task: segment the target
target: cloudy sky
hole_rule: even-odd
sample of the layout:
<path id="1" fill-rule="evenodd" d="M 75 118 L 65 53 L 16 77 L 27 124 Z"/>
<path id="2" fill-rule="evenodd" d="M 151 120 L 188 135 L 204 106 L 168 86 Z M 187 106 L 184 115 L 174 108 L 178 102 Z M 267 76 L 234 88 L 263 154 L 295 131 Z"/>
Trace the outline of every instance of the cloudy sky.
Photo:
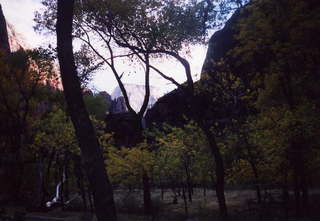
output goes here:
<path id="1" fill-rule="evenodd" d="M 36 47 L 41 46 L 46 47 L 51 41 L 55 41 L 54 36 L 45 36 L 35 33 L 33 29 L 34 24 L 33 20 L 34 12 L 42 9 L 41 0 L 0 0 L 6 19 L 14 26 L 17 32 L 24 36 L 26 43 L 32 47 Z M 91 85 L 91 87 L 100 91 L 104 90 L 112 94 L 113 89 L 117 86 L 115 79 L 110 70 L 106 69 L 96 73 Z M 206 46 L 194 46 L 189 50 L 191 51 L 190 55 L 186 56 L 191 65 L 193 76 L 195 80 L 199 79 L 201 69 L 205 56 L 206 50 Z M 181 65 L 173 60 L 164 59 L 166 60 L 156 61 L 158 67 L 165 73 L 172 76 L 180 82 L 184 82 L 185 80 L 184 70 Z M 138 84 L 143 84 L 144 80 L 143 71 L 138 68 L 134 70 L 136 67 L 129 66 L 127 62 L 119 64 L 119 71 L 124 73 L 123 79 L 125 83 Z M 167 81 L 158 76 L 156 73 L 151 73 L 151 84 L 159 88 L 164 93 L 171 90 L 175 87 Z"/>

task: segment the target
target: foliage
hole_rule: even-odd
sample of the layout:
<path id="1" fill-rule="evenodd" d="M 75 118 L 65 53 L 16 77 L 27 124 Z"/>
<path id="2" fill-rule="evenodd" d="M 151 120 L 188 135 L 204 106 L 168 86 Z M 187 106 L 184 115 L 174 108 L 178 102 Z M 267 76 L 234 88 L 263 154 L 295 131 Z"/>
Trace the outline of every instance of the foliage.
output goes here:
<path id="1" fill-rule="evenodd" d="M 0 77 L 0 98 L 1 102 L 0 107 L 0 114 L 3 130 L 2 135 L 4 136 L 3 140 L 7 140 L 4 144 L 4 148 L 9 147 L 17 150 L 30 139 L 29 128 L 33 119 L 40 117 L 44 110 L 41 110 L 41 103 L 45 102 L 45 100 L 41 95 L 46 89 L 51 87 L 50 84 L 56 77 L 52 69 L 51 57 L 41 49 L 32 51 L 18 51 L 9 55 L 7 55 L 1 52 L 0 59 L 1 74 Z M 10 138 L 16 137 L 10 141 Z"/>
<path id="2" fill-rule="evenodd" d="M 100 120 L 104 120 L 106 116 L 107 111 L 110 105 L 103 96 L 102 96 L 98 94 L 90 95 L 90 94 L 88 95 L 84 95 L 84 101 L 86 105 L 88 111 L 90 116 L 91 115 L 93 116 L 97 119 Z"/>
<path id="3" fill-rule="evenodd" d="M 201 184 L 206 183 L 211 180 L 213 169 L 212 158 L 208 149 L 208 145 L 204 134 L 194 122 L 190 122 L 182 128 L 173 127 L 168 125 L 164 125 L 164 132 L 157 135 L 156 138 L 158 148 L 156 153 L 157 163 L 155 169 L 156 175 L 160 182 L 168 183 L 173 182 L 173 183 L 177 182 L 186 183 L 187 179 L 191 178 L 193 183 Z"/>
<path id="4" fill-rule="evenodd" d="M 258 157 L 254 162 L 259 174 L 259 182 L 288 184 L 287 182 L 293 183 L 294 176 L 303 177 L 303 173 L 310 174 L 318 167 L 319 145 L 318 132 L 319 118 L 318 114 L 319 110 L 318 87 L 319 79 L 316 75 L 320 48 L 318 43 L 309 39 L 313 36 L 317 36 L 319 28 L 319 8 L 316 2 L 309 2 L 297 0 L 293 1 L 283 1 L 263 0 L 261 1 L 253 1 L 246 9 L 248 14 L 243 17 L 238 27 L 239 32 L 236 37 L 239 43 L 230 53 L 233 58 L 240 60 L 242 65 L 246 66 L 253 76 L 250 83 L 251 95 L 249 106 L 256 108 L 256 114 L 249 115 L 240 128 L 233 134 L 235 138 L 232 146 L 238 147 L 238 159 L 235 159 L 233 165 L 230 169 L 230 177 L 234 176 L 238 180 L 242 180 L 239 174 L 246 175 L 245 181 L 252 180 L 257 183 L 257 178 L 253 178 L 252 161 L 245 153 L 252 148 L 251 156 Z M 241 136 L 248 137 L 244 140 Z"/>
<path id="5" fill-rule="evenodd" d="M 182 128 L 178 128 L 167 125 L 164 126 L 164 131 L 154 130 L 148 132 L 146 136 L 155 138 L 156 143 L 148 143 L 145 141 L 139 144 L 135 147 L 127 148 L 123 147 L 119 148 L 113 146 L 110 138 L 104 145 L 106 152 L 107 166 L 108 174 L 112 177 L 112 181 L 117 184 L 134 185 L 140 184 L 143 174 L 146 173 L 152 178 L 156 185 L 179 185 L 188 182 L 187 179 L 192 179 L 193 184 L 201 184 L 209 182 L 213 176 L 212 171 L 213 168 L 212 159 L 209 153 L 205 137 L 199 128 L 192 122 Z"/>
<path id="6" fill-rule="evenodd" d="M 149 150 L 147 143 L 144 142 L 137 145 L 139 146 L 132 148 L 127 148 L 123 147 L 119 149 L 115 147 L 108 147 L 107 152 L 107 170 L 113 182 L 118 183 L 129 185 L 139 184 L 141 182 L 142 176 L 145 172 L 151 175 L 155 161 L 154 153 Z"/>
<path id="7" fill-rule="evenodd" d="M 94 54 L 93 53 L 88 46 L 85 45 L 81 45 L 80 49 L 74 53 L 75 61 L 79 78 L 81 83 L 83 87 L 86 87 L 91 80 L 95 72 L 100 69 L 103 64 L 103 63 L 99 57 Z"/>
<path id="8" fill-rule="evenodd" d="M 74 129 L 71 121 L 64 111 L 60 109 L 56 109 L 49 113 L 42 119 L 34 123 L 34 128 L 36 128 L 37 132 L 34 137 L 34 141 L 31 146 L 33 150 L 36 154 L 39 153 L 47 153 L 54 149 L 59 152 L 63 152 L 68 151 L 78 155 L 80 152 L 77 142 Z"/>

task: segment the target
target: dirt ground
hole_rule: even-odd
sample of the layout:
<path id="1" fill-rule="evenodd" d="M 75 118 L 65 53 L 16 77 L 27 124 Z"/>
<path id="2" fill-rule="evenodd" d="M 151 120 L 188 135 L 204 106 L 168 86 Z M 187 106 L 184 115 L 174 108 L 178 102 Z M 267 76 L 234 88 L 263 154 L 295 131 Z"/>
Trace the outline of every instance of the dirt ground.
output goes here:
<path id="1" fill-rule="evenodd" d="M 218 209 L 219 208 L 215 191 L 211 190 L 207 191 L 205 197 L 202 189 L 195 189 L 194 192 L 192 202 L 187 202 L 188 214 L 186 214 L 185 205 L 182 197 L 178 197 L 178 204 L 173 204 L 173 194 L 170 190 L 166 192 L 162 201 L 161 194 L 159 190 L 153 192 L 152 196 L 155 213 L 155 217 L 153 219 L 144 217 L 136 213 L 142 213 L 142 193 L 137 191 L 126 196 L 127 198 L 121 202 L 131 202 L 118 209 L 120 221 L 127 221 L 132 220 L 136 221 L 141 220 L 156 220 L 163 221 L 167 220 L 178 221 L 206 221 L 219 220 Z M 241 190 L 227 190 L 225 193 L 230 219 L 230 221 L 268 221 L 277 220 L 282 221 L 286 220 L 286 211 L 281 198 L 281 192 L 277 190 L 265 190 L 261 193 L 265 203 L 259 205 L 256 201 L 256 192 L 253 190 Z M 295 215 L 293 211 L 294 206 L 292 201 L 288 204 L 289 211 L 287 215 L 289 221 L 307 220 L 314 221 L 320 221 L 320 191 L 312 191 L 310 199 L 310 205 L 309 218 L 299 219 L 294 218 Z M 115 196 L 121 196 L 122 195 L 116 192 Z M 121 203 L 116 203 L 121 207 Z M 117 198 L 115 202 L 119 202 Z"/>
<path id="2" fill-rule="evenodd" d="M 160 190 L 153 191 L 152 196 L 154 215 L 149 217 L 143 216 L 142 192 L 137 190 L 133 191 L 115 190 L 115 199 L 119 221 L 208 221 L 219 221 L 218 209 L 218 205 L 215 191 L 211 190 L 207 190 L 205 196 L 202 189 L 195 189 L 191 202 L 187 201 L 187 213 L 182 196 L 178 196 L 178 202 L 175 204 L 173 203 L 174 195 L 172 191 L 167 190 L 162 199 Z M 228 210 L 230 216 L 229 221 L 285 221 L 286 217 L 284 207 L 279 198 L 281 192 L 274 190 L 263 193 L 263 197 L 269 197 L 269 202 L 259 206 L 255 201 L 255 191 L 251 190 L 241 190 L 227 190 L 225 193 Z M 64 211 L 59 208 L 46 212 L 35 212 L 26 214 L 26 221 L 96 221 L 95 217 L 89 213 L 74 211 Z M 293 211 L 294 206 L 291 202 L 289 205 L 288 221 L 320 221 L 320 191 L 315 191 L 311 193 L 310 204 L 309 217 L 304 219 L 295 219 Z M 12 215 L 16 209 L 23 211 L 23 208 L 7 208 L 7 214 Z M 270 196 L 273 201 L 270 203 Z"/>

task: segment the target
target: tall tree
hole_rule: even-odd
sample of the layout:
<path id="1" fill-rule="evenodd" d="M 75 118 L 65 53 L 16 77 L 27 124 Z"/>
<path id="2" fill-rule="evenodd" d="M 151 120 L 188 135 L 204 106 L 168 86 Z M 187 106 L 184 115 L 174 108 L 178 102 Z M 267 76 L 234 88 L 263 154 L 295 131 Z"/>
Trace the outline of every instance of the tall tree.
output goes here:
<path id="1" fill-rule="evenodd" d="M 81 4 L 76 4 L 76 12 L 74 22 L 74 35 L 81 40 L 109 66 L 118 82 L 125 100 L 129 112 L 132 113 L 137 123 L 137 133 L 139 138 L 142 130 L 141 120 L 148 104 L 150 91 L 149 84 L 149 77 L 151 69 L 156 72 L 166 79 L 170 81 L 178 87 L 183 88 L 186 93 L 185 99 L 187 99 L 188 107 L 194 106 L 194 92 L 192 76 L 189 61 L 182 56 L 181 52 L 185 45 L 196 44 L 205 40 L 208 28 L 219 26 L 231 12 L 237 8 L 242 6 L 248 0 L 223 0 L 215 1 L 211 0 L 191 1 L 184 1 L 180 0 L 176 1 L 163 0 L 139 1 L 135 0 L 131 1 L 102 1 L 93 0 L 89 1 L 81 1 Z M 143 104 L 138 114 L 132 109 L 125 89 L 121 79 L 122 75 L 117 72 L 115 59 L 125 57 L 130 58 L 134 57 L 144 65 L 145 75 L 145 96 Z M 157 58 L 159 57 L 170 57 L 176 60 L 184 67 L 187 83 L 183 84 L 177 83 L 174 78 L 167 76 L 152 64 L 152 58 Z M 38 30 L 47 29 L 52 29 L 52 22 L 55 18 L 53 12 L 56 7 L 52 0 L 44 1 L 47 10 L 42 14 L 36 14 L 37 26 Z M 128 50 L 128 54 L 116 55 L 112 45 L 117 45 Z M 94 44 L 93 39 L 97 39 L 104 44 L 107 50 L 103 51 L 98 49 Z M 191 113 L 197 112 L 192 107 Z M 225 204 L 220 207 L 225 209 Z M 213 135 L 211 132 L 208 137 Z M 215 161 L 222 162 L 220 159 Z M 218 201 L 224 202 L 224 199 Z M 220 167 L 223 171 L 223 166 Z"/>
<path id="2" fill-rule="evenodd" d="M 96 216 L 99 221 L 108 220 L 115 221 L 117 219 L 113 197 L 113 193 L 112 188 L 105 170 L 103 155 L 93 126 L 91 122 L 83 100 L 80 83 L 78 77 L 74 59 L 72 43 L 72 26 L 74 11 L 74 0 L 66 1 L 62 0 L 58 0 L 57 21 L 56 27 L 57 39 L 57 50 L 65 96 L 68 108 L 75 130 L 81 151 L 81 156 L 83 161 L 93 194 Z"/>

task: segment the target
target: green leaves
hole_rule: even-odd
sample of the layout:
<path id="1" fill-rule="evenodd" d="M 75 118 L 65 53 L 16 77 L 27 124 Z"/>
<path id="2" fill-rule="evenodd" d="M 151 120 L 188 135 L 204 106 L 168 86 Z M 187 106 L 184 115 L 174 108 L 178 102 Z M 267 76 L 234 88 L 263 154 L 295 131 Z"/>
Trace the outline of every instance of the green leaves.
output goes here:
<path id="1" fill-rule="evenodd" d="M 127 148 L 123 147 L 118 149 L 115 147 L 109 146 L 107 149 L 107 171 L 113 182 L 117 183 L 128 184 L 138 184 L 141 182 L 142 176 L 146 171 L 151 177 L 156 158 L 154 154 L 148 147 L 147 143 L 144 142 L 133 148 Z"/>
<path id="2" fill-rule="evenodd" d="M 110 104 L 107 101 L 104 97 L 98 94 L 94 94 L 96 95 L 86 95 L 83 97 L 88 111 L 90 115 L 94 116 L 97 120 L 101 120 L 102 121 L 105 119 L 108 108 Z"/>
<path id="3" fill-rule="evenodd" d="M 34 137 L 34 141 L 31 147 L 35 152 L 48 152 L 54 148 L 57 150 L 62 152 L 67 151 L 79 154 L 80 150 L 78 146 L 73 126 L 68 116 L 66 116 L 65 112 L 59 109 L 53 111 L 48 113 L 46 117 L 34 123 L 33 127 L 36 128 L 36 133 Z"/>
<path id="4" fill-rule="evenodd" d="M 169 125 L 164 125 L 165 132 L 161 135 L 156 137 L 158 149 L 156 153 L 157 161 L 156 167 L 157 171 L 156 174 L 160 179 L 171 180 L 174 176 L 181 182 L 186 182 L 187 176 L 191 175 L 191 179 L 195 182 L 200 183 L 211 179 L 211 177 L 213 166 L 213 160 L 210 154 L 206 138 L 200 128 L 193 122 L 190 122 L 182 128 L 173 127 Z M 190 174 L 186 174 L 187 170 Z"/>

